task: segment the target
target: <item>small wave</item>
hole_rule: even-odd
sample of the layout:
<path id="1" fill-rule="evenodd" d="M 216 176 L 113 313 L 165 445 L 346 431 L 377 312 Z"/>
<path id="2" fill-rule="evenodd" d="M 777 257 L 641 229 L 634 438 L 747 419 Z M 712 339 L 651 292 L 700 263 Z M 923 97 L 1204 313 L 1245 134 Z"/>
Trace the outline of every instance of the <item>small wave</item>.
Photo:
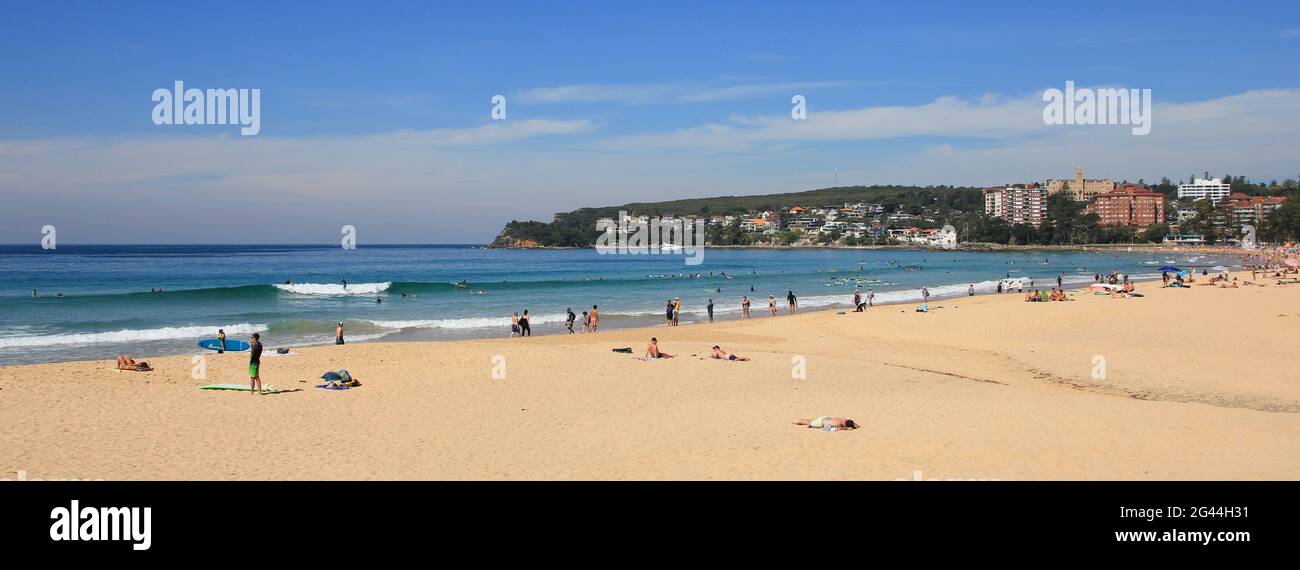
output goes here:
<path id="1" fill-rule="evenodd" d="M 0 338 L 0 348 L 32 347 L 66 345 L 80 345 L 164 340 L 208 337 L 214 335 L 217 329 L 224 329 L 228 335 L 250 334 L 256 332 L 265 332 L 269 327 L 265 324 L 255 324 L 243 323 L 233 325 L 170 327 L 151 329 L 128 329 L 91 333 L 79 333 Z"/>
<path id="2" fill-rule="evenodd" d="M 374 295 L 387 290 L 392 282 L 383 282 L 381 283 L 359 283 L 349 284 L 345 287 L 341 284 L 311 283 L 274 284 L 275 288 L 281 291 L 294 294 L 305 295 L 334 296 L 361 295 Z"/>
<path id="3" fill-rule="evenodd" d="M 361 321 L 379 327 L 393 329 L 424 328 L 457 329 L 465 329 L 507 327 L 511 324 L 510 316 L 487 317 L 419 320 L 365 320 Z M 548 314 L 546 315 L 530 315 L 530 325 L 565 322 L 567 314 Z"/>

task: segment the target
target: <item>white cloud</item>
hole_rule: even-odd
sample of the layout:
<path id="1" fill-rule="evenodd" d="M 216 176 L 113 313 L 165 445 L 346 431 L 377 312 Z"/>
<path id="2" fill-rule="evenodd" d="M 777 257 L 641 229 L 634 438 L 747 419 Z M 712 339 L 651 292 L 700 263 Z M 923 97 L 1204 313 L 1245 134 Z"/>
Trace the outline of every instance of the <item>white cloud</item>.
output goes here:
<path id="1" fill-rule="evenodd" d="M 516 96 L 520 102 L 538 104 L 581 103 L 664 104 L 696 103 L 743 99 L 775 94 L 794 94 L 802 90 L 808 90 L 868 84 L 862 81 L 829 81 L 825 82 L 756 83 L 716 86 L 681 83 L 635 84 L 626 85 L 604 84 L 584 84 L 530 88 L 519 91 Z"/>
<path id="2" fill-rule="evenodd" d="M 807 121 L 793 121 L 787 116 L 742 116 L 674 131 L 605 136 L 590 121 L 508 120 L 470 128 L 294 138 L 256 137 L 95 137 L 0 140 L 0 243 L 37 240 L 42 223 L 56 223 L 62 238 L 70 242 L 127 242 L 230 241 L 326 243 L 337 238 L 340 224 L 357 224 L 363 241 L 486 242 L 509 218 L 549 219 L 552 213 L 583 206 L 690 197 L 794 191 L 830 186 L 836 168 L 841 184 L 993 184 L 1072 175 L 1074 166 L 1084 166 L 1089 176 L 1135 179 L 1178 178 L 1206 170 L 1260 177 L 1294 177 L 1300 168 L 1291 142 L 1300 138 L 1300 89 L 1251 91 L 1204 101 L 1165 102 L 1156 92 L 1152 134 L 1133 137 L 1127 127 L 1044 126 L 1038 96 L 942 98 L 919 105 L 822 110 L 811 97 Z M 878 141 L 869 153 L 849 144 L 856 141 Z"/>

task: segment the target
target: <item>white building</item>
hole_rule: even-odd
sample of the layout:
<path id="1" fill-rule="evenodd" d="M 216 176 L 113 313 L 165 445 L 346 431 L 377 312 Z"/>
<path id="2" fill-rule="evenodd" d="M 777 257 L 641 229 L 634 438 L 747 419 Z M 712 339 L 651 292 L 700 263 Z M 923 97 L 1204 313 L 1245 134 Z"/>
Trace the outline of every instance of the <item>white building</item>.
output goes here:
<path id="1" fill-rule="evenodd" d="M 1230 185 L 1223 183 L 1221 179 L 1204 179 L 1198 178 L 1189 184 L 1180 184 L 1178 188 L 1178 198 L 1195 200 L 1202 199 L 1209 199 L 1213 205 L 1217 206 L 1219 202 L 1230 195 Z"/>

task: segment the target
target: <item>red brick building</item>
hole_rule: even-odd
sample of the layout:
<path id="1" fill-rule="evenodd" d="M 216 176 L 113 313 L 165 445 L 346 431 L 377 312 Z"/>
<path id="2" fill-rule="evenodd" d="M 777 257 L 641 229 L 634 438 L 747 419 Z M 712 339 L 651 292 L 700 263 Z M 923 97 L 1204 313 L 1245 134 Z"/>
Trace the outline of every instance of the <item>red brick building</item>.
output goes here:
<path id="1" fill-rule="evenodd" d="M 1164 198 L 1162 194 L 1131 184 L 1123 184 L 1114 191 L 1097 195 L 1094 202 L 1088 205 L 1087 212 L 1099 214 L 1101 226 L 1123 226 L 1142 227 L 1165 223 Z"/>

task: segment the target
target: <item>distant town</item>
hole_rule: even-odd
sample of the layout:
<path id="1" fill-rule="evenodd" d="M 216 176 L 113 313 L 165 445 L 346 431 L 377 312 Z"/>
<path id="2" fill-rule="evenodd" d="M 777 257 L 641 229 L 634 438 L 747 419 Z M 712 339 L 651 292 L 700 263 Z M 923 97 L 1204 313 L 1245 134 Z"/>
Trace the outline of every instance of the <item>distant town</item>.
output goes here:
<path id="1" fill-rule="evenodd" d="M 625 222 L 646 222 L 659 217 L 674 217 L 706 224 L 707 245 L 829 246 L 908 245 L 949 249 L 960 243 L 1027 245 L 1126 243 L 1156 243 L 1252 245 L 1257 241 L 1295 240 L 1300 230 L 1300 216 L 1288 201 L 1300 190 L 1295 179 L 1256 184 L 1243 177 L 1192 176 L 1176 183 L 1166 178 L 1155 184 L 1086 178 L 1082 166 L 1071 177 L 987 187 L 848 187 L 770 196 L 713 198 L 620 206 Z M 512 222 L 493 245 L 502 247 L 589 246 L 596 235 L 590 219 L 616 216 L 612 208 L 587 209 L 557 214 L 553 222 Z M 844 200 L 851 195 L 878 199 Z"/>

